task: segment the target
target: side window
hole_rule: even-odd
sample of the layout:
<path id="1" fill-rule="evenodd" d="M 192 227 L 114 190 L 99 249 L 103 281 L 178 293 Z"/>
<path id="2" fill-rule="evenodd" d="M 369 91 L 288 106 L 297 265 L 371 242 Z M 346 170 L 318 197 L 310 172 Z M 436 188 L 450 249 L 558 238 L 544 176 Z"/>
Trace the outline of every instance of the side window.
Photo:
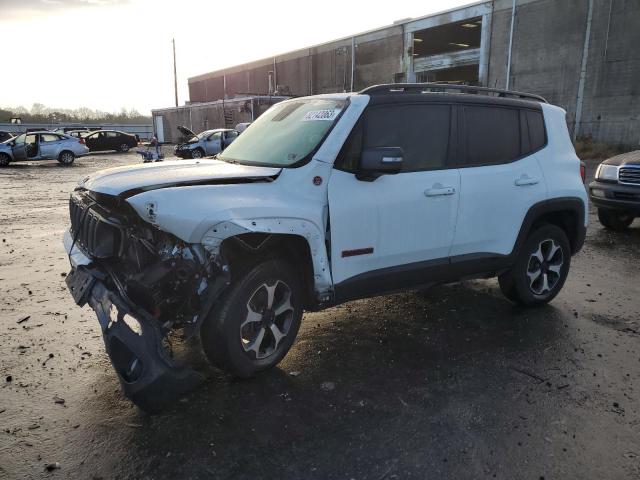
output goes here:
<path id="1" fill-rule="evenodd" d="M 371 107 L 365 111 L 364 116 L 355 127 L 340 154 L 336 168 L 351 172 L 357 171 L 362 150 L 368 148 L 393 146 L 402 148 L 404 152 L 403 172 L 431 170 L 445 167 L 448 151 L 451 111 L 451 105 L 425 104 L 413 104 L 378 106 Z"/>
<path id="2" fill-rule="evenodd" d="M 105 132 L 105 136 L 108 138 L 115 138 L 119 137 L 119 133 L 117 132 Z"/>
<path id="3" fill-rule="evenodd" d="M 227 131 L 225 134 L 226 139 L 229 140 L 235 139 L 238 135 L 238 132 L 234 130 L 232 131 Z"/>
<path id="4" fill-rule="evenodd" d="M 519 113 L 518 109 L 487 106 L 463 106 L 463 118 L 465 129 L 465 136 L 462 140 L 465 146 L 466 158 L 461 160 L 462 165 L 475 166 L 508 163 L 520 157 L 520 124 Z"/>
<path id="5" fill-rule="evenodd" d="M 221 139 L 221 132 L 218 132 L 213 134 L 208 137 L 208 141 L 216 141 Z"/>
<path id="6" fill-rule="evenodd" d="M 59 139 L 61 138 L 57 135 L 53 134 L 41 134 L 41 142 L 53 142 L 61 140 Z"/>
<path id="7" fill-rule="evenodd" d="M 546 134 L 543 114 L 537 111 L 527 110 L 526 113 L 531 151 L 535 151 L 545 146 L 546 142 Z"/>

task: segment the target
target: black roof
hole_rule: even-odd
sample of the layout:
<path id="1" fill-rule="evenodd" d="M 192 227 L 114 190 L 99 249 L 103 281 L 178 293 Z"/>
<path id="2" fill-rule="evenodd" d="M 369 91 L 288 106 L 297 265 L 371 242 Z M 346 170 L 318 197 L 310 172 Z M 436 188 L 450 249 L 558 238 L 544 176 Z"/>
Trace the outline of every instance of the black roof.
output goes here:
<path id="1" fill-rule="evenodd" d="M 396 102 L 402 99 L 409 101 L 418 101 L 422 100 L 454 102 L 485 103 L 508 105 L 526 106 L 530 108 L 540 109 L 540 104 L 548 102 L 542 97 L 537 95 L 514 91 L 464 85 L 429 83 L 404 83 L 399 84 L 387 84 L 371 86 L 358 93 L 369 95 L 375 103 L 389 103 Z"/>

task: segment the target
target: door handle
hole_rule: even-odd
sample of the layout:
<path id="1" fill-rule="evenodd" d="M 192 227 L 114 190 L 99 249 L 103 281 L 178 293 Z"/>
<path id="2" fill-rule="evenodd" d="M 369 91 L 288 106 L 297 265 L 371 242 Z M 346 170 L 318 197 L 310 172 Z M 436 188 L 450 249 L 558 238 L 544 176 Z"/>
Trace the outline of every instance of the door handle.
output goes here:
<path id="1" fill-rule="evenodd" d="M 514 183 L 515 183 L 516 186 L 525 186 L 534 185 L 539 183 L 539 179 L 530 177 L 526 174 L 523 174 L 520 178 L 516 179 Z"/>
<path id="2" fill-rule="evenodd" d="M 443 196 L 453 195 L 455 192 L 455 188 L 453 187 L 435 187 L 437 188 L 433 188 L 425 190 L 424 194 L 428 197 Z"/>

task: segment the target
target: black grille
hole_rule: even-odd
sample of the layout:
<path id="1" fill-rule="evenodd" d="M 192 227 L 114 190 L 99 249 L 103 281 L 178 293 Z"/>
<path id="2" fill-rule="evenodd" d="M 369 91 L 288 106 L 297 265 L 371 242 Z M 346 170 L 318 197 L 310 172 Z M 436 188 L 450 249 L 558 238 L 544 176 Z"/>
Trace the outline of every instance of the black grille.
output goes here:
<path id="1" fill-rule="evenodd" d="M 628 184 L 640 185 L 640 165 L 637 167 L 621 167 L 619 170 L 619 182 L 623 183 Z"/>
<path id="2" fill-rule="evenodd" d="M 69 205 L 70 209 L 71 229 L 72 238 L 75 238 L 76 243 L 85 253 L 94 258 L 106 258 L 118 255 L 123 241 L 123 231 L 118 226 L 104 218 L 93 206 L 91 200 L 74 193 L 70 199 Z"/>

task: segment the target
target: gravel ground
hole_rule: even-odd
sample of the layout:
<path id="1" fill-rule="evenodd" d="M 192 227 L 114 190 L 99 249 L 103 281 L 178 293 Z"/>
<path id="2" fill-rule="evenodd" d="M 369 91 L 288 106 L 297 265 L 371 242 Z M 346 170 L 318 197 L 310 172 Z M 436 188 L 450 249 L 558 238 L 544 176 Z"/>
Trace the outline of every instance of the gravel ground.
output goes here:
<path id="1" fill-rule="evenodd" d="M 134 153 L 91 155 L 66 168 L 52 162 L 14 164 L 0 171 L 0 478 L 194 478 L 334 478 L 339 479 L 446 478 L 563 479 L 640 478 L 640 220 L 625 234 L 606 233 L 592 213 L 585 249 L 573 259 L 572 270 L 562 293 L 548 306 L 534 310 L 517 309 L 501 296 L 495 280 L 465 282 L 429 290 L 358 301 L 318 313 L 306 314 L 295 346 L 279 367 L 252 381 L 239 381 L 212 370 L 208 382 L 161 415 L 145 416 L 124 398 L 103 347 L 98 324 L 90 308 L 77 309 L 66 290 L 63 276 L 70 269 L 60 241 L 68 222 L 67 198 L 76 181 L 99 168 L 140 162 Z"/>

